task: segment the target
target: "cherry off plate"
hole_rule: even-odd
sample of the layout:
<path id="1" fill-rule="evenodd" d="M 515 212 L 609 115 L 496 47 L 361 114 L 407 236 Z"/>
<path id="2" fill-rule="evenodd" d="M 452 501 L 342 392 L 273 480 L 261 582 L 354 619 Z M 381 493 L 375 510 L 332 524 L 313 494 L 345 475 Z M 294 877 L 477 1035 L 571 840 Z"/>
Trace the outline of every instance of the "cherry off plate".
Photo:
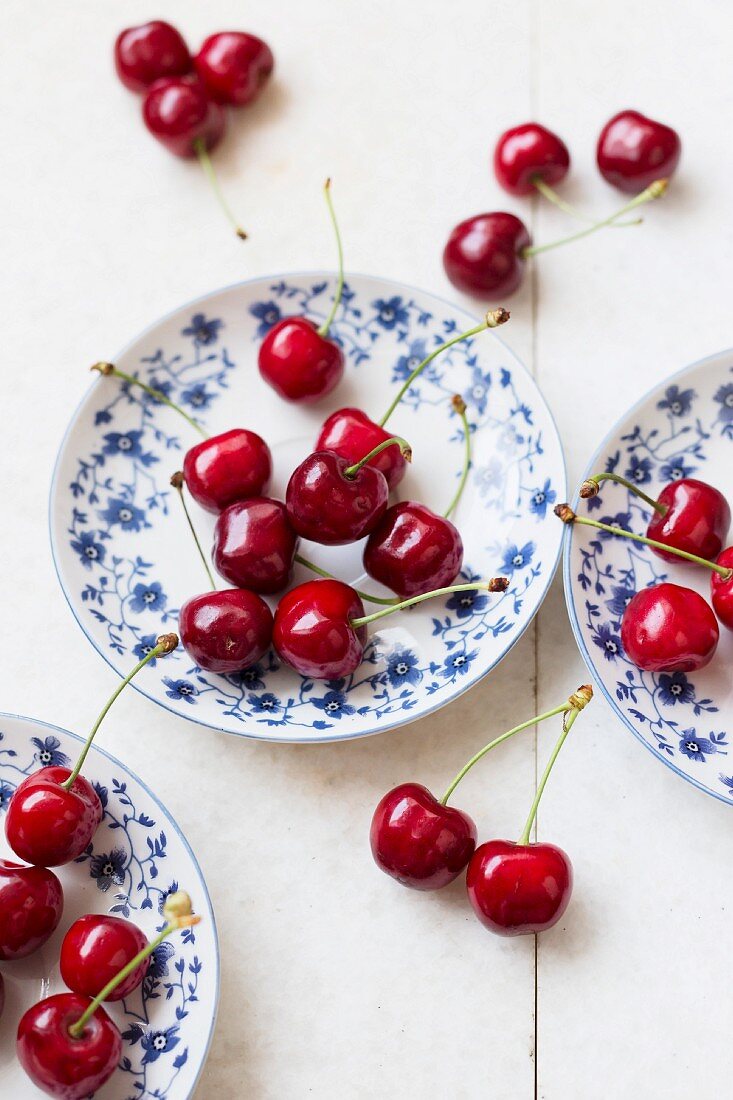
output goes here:
<path id="1" fill-rule="evenodd" d="M 689 587 L 710 598 L 709 574 L 706 570 L 666 562 L 644 546 L 578 525 L 567 531 L 564 553 L 564 577 L 566 600 L 575 637 L 594 679 L 626 726 L 655 756 L 695 786 L 724 801 L 733 800 L 733 764 L 730 732 L 733 721 L 733 634 L 721 625 L 720 646 L 706 669 L 691 674 L 642 672 L 625 657 L 619 634 L 622 611 L 635 591 L 665 579 Z M 584 476 L 610 469 L 629 478 L 654 497 L 671 479 L 690 476 L 710 482 L 733 502 L 733 349 L 690 366 L 656 388 L 617 423 L 590 462 Z M 578 512 L 644 534 L 650 515 L 649 507 L 622 486 L 603 481 L 599 496 L 573 505 Z"/>
<path id="2" fill-rule="evenodd" d="M 135 922 L 151 940 L 163 926 L 162 905 L 168 893 L 180 887 L 190 894 L 195 910 L 204 919 L 193 928 L 173 935 L 156 949 L 144 983 L 124 1001 L 104 1006 L 123 1035 L 122 1062 L 111 1078 L 95 1095 L 106 1100 L 152 1097 L 162 1100 L 183 1100 L 191 1095 L 204 1064 L 214 1028 L 219 992 L 219 954 L 214 918 L 205 882 L 191 849 L 175 822 L 149 789 L 120 762 L 93 745 L 84 767 L 84 775 L 95 785 L 104 806 L 104 816 L 88 852 L 77 861 L 54 870 L 64 889 L 64 910 L 58 928 L 44 946 L 25 959 L 0 964 L 5 983 L 6 1003 L 0 1022 L 0 1075 L 2 1096 L 22 1100 L 43 1096 L 21 1069 L 15 1055 L 15 1035 L 21 1015 L 40 998 L 65 990 L 58 964 L 61 943 L 69 926 L 85 913 L 112 913 Z M 19 862 L 5 840 L 4 815 L 15 787 L 30 773 L 47 764 L 70 766 L 79 754 L 82 740 L 69 732 L 29 718 L 0 713 L 0 857 Z"/>
<path id="3" fill-rule="evenodd" d="M 559 559 L 562 535 L 551 506 L 565 495 L 564 461 L 556 427 L 531 376 L 499 338 L 487 331 L 434 360 L 389 422 L 413 444 L 414 462 L 396 495 L 420 499 L 438 511 L 448 506 L 462 467 L 463 442 L 449 399 L 456 391 L 465 397 L 473 433 L 473 466 L 461 504 L 453 517 L 466 544 L 463 580 L 502 574 L 511 580 L 506 594 L 438 600 L 374 624 L 362 666 L 348 679 L 325 683 L 305 680 L 270 655 L 243 675 L 221 676 L 200 671 L 182 649 L 142 671 L 134 685 L 148 697 L 185 718 L 229 733 L 278 741 L 327 741 L 376 733 L 422 717 L 451 701 L 486 675 L 518 640 L 541 604 Z M 434 296 L 375 277 L 350 276 L 332 333 L 343 345 L 348 368 L 337 391 L 315 408 L 284 403 L 261 379 L 256 366 L 259 341 L 283 315 L 304 313 L 319 323 L 327 314 L 336 284 L 333 276 L 317 273 L 255 280 L 215 292 L 167 316 L 136 339 L 116 360 L 118 366 L 166 392 L 213 434 L 236 426 L 260 431 L 273 449 L 273 495 L 282 499 L 292 468 L 311 451 L 322 422 L 337 407 L 356 405 L 379 418 L 402 380 L 434 346 L 475 324 L 475 318 Z M 208 588 L 170 478 L 199 437 L 174 411 L 112 378 L 97 378 L 72 420 L 57 459 L 49 504 L 52 547 L 59 578 L 73 612 L 91 643 L 122 676 L 160 632 L 177 628 L 177 612 L 185 599 Z M 328 548 L 305 542 L 300 552 L 341 578 L 376 593 L 381 590 L 364 577 L 360 546 Z M 193 519 L 208 549 L 215 519 L 192 504 Z M 312 576 L 298 566 L 295 581 Z"/>

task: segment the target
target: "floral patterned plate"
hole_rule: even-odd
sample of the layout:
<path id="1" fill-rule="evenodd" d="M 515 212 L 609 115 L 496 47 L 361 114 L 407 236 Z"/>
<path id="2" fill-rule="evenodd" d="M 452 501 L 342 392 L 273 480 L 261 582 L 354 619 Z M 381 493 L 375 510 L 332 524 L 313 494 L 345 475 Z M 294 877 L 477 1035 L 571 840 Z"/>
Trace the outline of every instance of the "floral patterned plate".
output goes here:
<path id="1" fill-rule="evenodd" d="M 224 677 L 201 672 L 182 651 L 142 671 L 134 686 L 166 708 L 202 724 L 235 734 L 281 741 L 320 741 L 363 736 L 414 720 L 446 704 L 487 674 L 517 641 L 542 602 L 559 558 L 562 536 L 550 506 L 565 493 L 564 461 L 555 425 L 531 377 L 504 344 L 492 334 L 484 333 L 439 357 L 409 393 L 389 424 L 412 443 L 415 459 L 399 495 L 418 497 L 439 511 L 450 501 L 461 470 L 463 444 L 459 421 L 449 402 L 456 390 L 465 396 L 473 435 L 474 465 L 456 519 L 466 544 L 465 579 L 505 573 L 512 582 L 503 596 L 469 595 L 433 603 L 382 621 L 372 634 L 362 667 L 349 679 L 325 683 L 304 680 L 270 656 L 244 674 Z M 316 409 L 285 404 L 259 377 L 256 364 L 258 343 L 283 314 L 304 313 L 319 321 L 327 313 L 336 281 L 325 273 L 256 280 L 216 292 L 175 312 L 138 337 L 116 362 L 167 393 L 213 433 L 235 426 L 253 427 L 268 439 L 275 459 L 273 494 L 282 498 L 291 469 L 312 449 L 321 421 L 336 407 L 356 404 L 379 417 L 407 373 L 437 344 L 475 324 L 475 318 L 431 295 L 377 278 L 350 276 L 333 332 L 346 351 L 347 373 L 337 392 Z M 174 411 L 114 379 L 98 378 L 74 416 L 60 451 L 52 485 L 50 515 L 53 552 L 60 580 L 72 610 L 91 642 L 122 675 L 161 631 L 175 628 L 182 601 L 205 588 L 204 575 L 169 478 L 198 437 Z M 326 548 L 304 543 L 303 554 L 345 579 L 366 588 L 359 547 Z M 194 507 L 194 519 L 205 545 L 210 544 L 213 518 Z"/>
<path id="2" fill-rule="evenodd" d="M 696 674 L 654 674 L 638 670 L 625 656 L 620 639 L 620 620 L 627 603 L 636 590 L 665 579 L 695 588 L 709 599 L 709 579 L 701 570 L 665 562 L 642 546 L 580 526 L 569 529 L 564 554 L 565 593 L 573 629 L 582 653 L 601 690 L 635 736 L 680 776 L 723 801 L 733 800 L 733 764 L 730 741 L 733 723 L 733 636 L 722 627 L 719 647 L 711 664 Z M 606 469 L 621 473 L 653 495 L 672 479 L 693 476 L 709 481 L 733 501 L 733 349 L 704 360 L 680 372 L 641 401 L 614 428 L 591 461 L 584 476 Z M 643 533 L 649 519 L 645 504 L 618 484 L 603 482 L 600 495 L 576 506 L 596 518 Z"/>
<path id="3" fill-rule="evenodd" d="M 195 928 L 172 936 L 157 948 L 143 985 L 125 1000 L 107 1008 L 123 1034 L 123 1057 L 117 1072 L 96 1095 L 105 1100 L 181 1100 L 191 1095 L 204 1064 L 214 1027 L 219 991 L 219 957 L 215 923 L 206 886 L 194 856 L 175 822 L 147 787 L 117 760 L 93 745 L 84 770 L 100 795 L 106 813 L 87 853 L 71 865 L 55 869 L 64 889 L 64 912 L 58 929 L 45 945 L 27 959 L 1 964 L 7 1000 L 0 1021 L 0 1071 L 2 1095 L 19 1099 L 40 1096 L 15 1059 L 15 1034 L 21 1014 L 41 997 L 65 990 L 58 969 L 59 948 L 67 928 L 84 913 L 114 913 L 138 924 L 150 939 L 163 927 L 162 906 L 166 895 L 180 886 L 190 893 L 195 908 L 205 918 Z M 78 755 L 80 738 L 61 729 L 24 717 L 0 713 L 0 819 L 16 786 L 30 772 L 49 764 L 66 765 Z M 16 859 L 7 844 L 0 821 L 0 858 Z"/>

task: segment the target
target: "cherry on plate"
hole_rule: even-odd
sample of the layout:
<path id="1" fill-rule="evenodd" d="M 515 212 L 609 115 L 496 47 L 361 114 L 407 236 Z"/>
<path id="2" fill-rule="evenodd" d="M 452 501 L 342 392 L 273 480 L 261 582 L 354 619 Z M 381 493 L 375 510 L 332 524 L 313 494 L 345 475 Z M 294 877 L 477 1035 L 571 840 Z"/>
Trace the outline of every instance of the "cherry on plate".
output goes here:
<path id="1" fill-rule="evenodd" d="M 694 590 L 673 583 L 666 582 L 638 591 L 626 607 L 621 622 L 621 639 L 626 656 L 640 669 L 659 672 L 689 672 L 701 669 L 710 662 L 718 645 L 719 631 L 717 620 L 709 604 Z"/>
<path id="2" fill-rule="evenodd" d="M 94 999 L 117 973 L 141 952 L 148 942 L 142 930 L 130 921 L 111 914 L 88 914 L 75 921 L 68 930 L 61 945 L 60 960 L 61 978 L 72 992 Z M 150 964 L 149 957 L 139 964 L 109 995 L 105 1000 L 116 1001 L 125 998 L 141 984 Z"/>

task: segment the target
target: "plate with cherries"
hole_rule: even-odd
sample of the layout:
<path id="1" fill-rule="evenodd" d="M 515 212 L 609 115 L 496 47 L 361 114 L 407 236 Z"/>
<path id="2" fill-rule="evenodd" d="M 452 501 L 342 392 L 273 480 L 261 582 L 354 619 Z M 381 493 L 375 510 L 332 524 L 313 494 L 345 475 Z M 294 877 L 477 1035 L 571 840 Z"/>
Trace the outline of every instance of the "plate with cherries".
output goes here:
<path id="1" fill-rule="evenodd" d="M 612 431 L 590 463 L 575 506 L 555 505 L 556 514 L 571 527 L 565 548 L 564 571 L 566 598 L 576 640 L 599 686 L 629 729 L 658 757 L 681 776 L 724 802 L 733 799 L 730 726 L 733 715 L 733 546 L 730 509 L 733 502 L 733 351 L 725 351 L 691 366 L 660 385 L 628 413 Z"/>

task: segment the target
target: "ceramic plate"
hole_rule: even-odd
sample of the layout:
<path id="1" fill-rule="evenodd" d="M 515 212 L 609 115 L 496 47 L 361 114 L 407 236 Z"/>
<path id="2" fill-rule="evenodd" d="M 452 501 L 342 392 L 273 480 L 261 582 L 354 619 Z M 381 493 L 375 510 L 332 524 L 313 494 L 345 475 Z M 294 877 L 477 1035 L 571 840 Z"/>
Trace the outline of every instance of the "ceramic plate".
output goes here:
<path id="1" fill-rule="evenodd" d="M 656 674 L 640 671 L 625 658 L 620 639 L 620 617 L 633 592 L 664 579 L 695 588 L 709 599 L 709 578 L 702 570 L 664 562 L 645 547 L 575 526 L 568 533 L 564 556 L 565 592 L 572 625 L 582 653 L 598 685 L 630 730 L 660 759 L 687 780 L 723 801 L 733 800 L 733 762 L 729 733 L 733 717 L 733 635 L 722 627 L 719 647 L 710 666 L 694 674 Z M 621 420 L 592 459 L 584 476 L 603 470 L 614 470 L 637 483 L 652 496 L 673 478 L 692 476 L 711 482 L 733 502 L 733 353 L 730 349 L 683 370 L 646 397 Z M 624 488 L 606 481 L 599 496 L 576 505 L 577 512 L 590 511 L 590 516 L 644 533 L 649 516 L 648 508 Z"/>
<path id="2" fill-rule="evenodd" d="M 466 546 L 464 579 L 506 574 L 512 583 L 504 595 L 446 599 L 382 621 L 372 634 L 363 665 L 349 679 L 325 683 L 304 680 L 270 656 L 242 675 L 224 677 L 200 672 L 183 651 L 144 670 L 134 684 L 157 703 L 191 720 L 234 734 L 289 742 L 343 739 L 374 733 L 419 718 L 452 700 L 489 672 L 519 638 L 542 602 L 559 557 L 562 536 L 551 506 L 565 494 L 564 462 L 556 428 L 532 378 L 500 339 L 486 332 L 439 358 L 411 391 L 389 424 L 413 444 L 414 463 L 398 495 L 415 496 L 439 511 L 448 506 L 463 463 L 460 423 L 449 405 L 453 392 L 464 394 L 474 432 L 474 464 L 456 519 Z M 274 495 L 282 498 L 291 469 L 311 451 L 323 418 L 336 407 L 358 404 L 373 416 L 381 416 L 400 382 L 435 345 L 475 324 L 475 318 L 430 295 L 374 277 L 350 277 L 334 332 L 347 354 L 347 373 L 337 392 L 315 410 L 284 403 L 259 377 L 256 364 L 258 342 L 283 315 L 300 312 L 320 321 L 328 310 L 334 288 L 332 276 L 315 274 L 253 281 L 216 292 L 181 309 L 154 325 L 118 356 L 117 365 L 144 378 L 194 414 L 211 434 L 236 426 L 251 426 L 267 438 L 275 458 Z M 84 632 L 120 675 L 125 673 L 161 630 L 175 629 L 181 602 L 204 589 L 203 573 L 169 478 L 198 437 L 173 410 L 151 401 L 139 388 L 125 391 L 115 379 L 97 379 L 75 415 L 61 447 L 52 485 L 50 515 L 53 552 L 63 590 Z M 304 543 L 301 552 L 345 580 L 367 587 L 359 546 L 330 549 Z M 214 519 L 194 506 L 194 518 L 205 545 L 210 543 Z"/>
<path id="3" fill-rule="evenodd" d="M 183 1100 L 191 1095 L 204 1063 L 215 1024 L 219 982 L 218 944 L 211 905 L 201 871 L 179 828 L 148 788 L 120 762 L 93 746 L 83 772 L 94 783 L 106 811 L 88 852 L 75 863 L 55 870 L 64 890 L 64 912 L 57 931 L 42 948 L 26 959 L 1 964 L 7 1001 L 0 1022 L 0 1075 L 3 1095 L 18 1100 L 40 1097 L 15 1058 L 15 1036 L 19 1018 L 28 1007 L 47 994 L 65 991 L 57 966 L 61 942 L 68 927 L 84 913 L 114 913 L 138 924 L 150 940 L 163 925 L 162 903 L 170 890 L 186 889 L 203 921 L 190 931 L 174 934 L 157 949 L 143 985 L 125 1001 L 105 1006 L 123 1034 L 123 1057 L 119 1069 L 97 1095 L 105 1100 L 152 1097 L 161 1100 Z M 77 757 L 81 739 L 61 729 L 27 718 L 0 713 L 0 819 L 14 790 L 25 775 L 46 764 L 67 765 Z M 0 828 L 0 857 L 16 860 L 5 839 L 4 827 Z"/>

